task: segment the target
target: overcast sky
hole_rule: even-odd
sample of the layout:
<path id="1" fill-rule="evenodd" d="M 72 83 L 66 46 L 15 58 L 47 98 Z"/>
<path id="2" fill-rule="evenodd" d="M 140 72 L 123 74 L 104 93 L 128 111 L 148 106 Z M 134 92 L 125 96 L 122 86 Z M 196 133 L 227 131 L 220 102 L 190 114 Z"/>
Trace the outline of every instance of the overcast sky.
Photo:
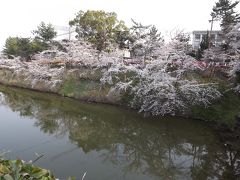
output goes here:
<path id="1" fill-rule="evenodd" d="M 155 24 L 163 34 L 174 29 L 183 29 L 188 32 L 195 30 L 205 30 L 210 29 L 210 25 L 208 21 L 210 18 L 210 13 L 213 5 L 215 4 L 216 0 L 1 0 L 0 9 L 0 20 L 1 24 L 0 39 L 0 48 L 4 43 L 6 38 L 10 36 L 21 36 L 23 37 L 30 36 L 32 30 L 36 29 L 37 25 L 42 21 L 56 25 L 64 26 L 68 26 L 68 21 L 72 19 L 78 10 L 98 10 L 113 11 L 117 13 L 119 18 L 125 21 L 129 26 L 132 18 L 136 21 L 146 25 L 151 24 Z M 219 27 L 215 24 L 214 29 L 219 29 Z"/>

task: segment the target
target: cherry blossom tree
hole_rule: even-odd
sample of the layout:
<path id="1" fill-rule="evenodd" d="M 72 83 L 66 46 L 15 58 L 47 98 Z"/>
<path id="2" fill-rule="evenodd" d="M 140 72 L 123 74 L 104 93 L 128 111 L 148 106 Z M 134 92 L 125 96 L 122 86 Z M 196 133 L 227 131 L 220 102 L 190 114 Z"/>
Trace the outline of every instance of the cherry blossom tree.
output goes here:
<path id="1" fill-rule="evenodd" d="M 212 83 L 205 83 L 198 80 L 191 75 L 199 69 L 194 59 L 186 54 L 184 47 L 175 45 L 180 42 L 175 40 L 168 43 L 155 45 L 158 47 L 154 50 L 156 57 L 151 59 L 144 64 L 126 64 L 123 60 L 122 51 L 118 49 L 110 53 L 103 53 L 99 59 L 97 55 L 97 50 L 94 49 L 84 41 L 68 42 L 61 42 L 67 52 L 61 52 L 54 50 L 55 58 L 46 59 L 43 51 L 35 61 L 27 62 L 22 62 L 17 58 L 10 60 L 5 59 L 0 61 L 0 68 L 7 69 L 13 72 L 18 77 L 24 77 L 23 81 L 31 82 L 33 88 L 40 83 L 46 84 L 52 91 L 63 82 L 65 76 L 67 71 L 72 71 L 65 66 L 70 63 L 76 69 L 80 66 L 90 68 L 94 70 L 96 68 L 100 69 L 103 74 L 100 82 L 104 85 L 108 84 L 112 87 L 109 93 L 128 93 L 132 97 L 129 105 L 140 110 L 140 112 L 149 113 L 153 115 L 164 115 L 169 114 L 173 115 L 186 113 L 194 105 L 202 105 L 206 107 L 214 100 L 221 96 L 216 84 Z M 57 67 L 51 66 L 54 62 L 58 63 Z"/>
<path id="2" fill-rule="evenodd" d="M 194 59 L 183 52 L 177 50 L 174 41 L 162 47 L 159 51 L 157 59 L 150 61 L 144 67 L 140 65 L 126 65 L 120 62 L 115 63 L 104 74 L 101 80 L 103 84 L 109 84 L 114 87 L 109 92 L 122 93 L 127 92 L 133 96 L 131 103 L 132 107 L 140 109 L 140 112 L 149 113 L 153 115 L 163 115 L 170 114 L 172 115 L 185 113 L 193 105 L 199 105 L 208 106 L 211 102 L 213 100 L 221 96 L 221 95 L 217 88 L 217 84 L 209 83 L 202 83 L 193 78 L 188 78 L 186 74 L 197 69 L 194 65 Z"/>

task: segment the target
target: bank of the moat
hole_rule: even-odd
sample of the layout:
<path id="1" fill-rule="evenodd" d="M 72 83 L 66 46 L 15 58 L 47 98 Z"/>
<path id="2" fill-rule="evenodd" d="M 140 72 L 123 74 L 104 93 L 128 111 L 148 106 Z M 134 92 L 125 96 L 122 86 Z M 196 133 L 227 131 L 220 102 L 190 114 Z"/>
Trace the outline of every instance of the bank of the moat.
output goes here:
<path id="1" fill-rule="evenodd" d="M 52 66 L 41 66 L 41 62 L 26 63 L 26 68 L 23 62 L 19 62 L 19 68 L 14 66 L 17 62 L 12 63 L 10 59 L 6 64 L 0 66 L 0 83 L 5 85 L 34 90 L 43 92 L 54 93 L 59 95 L 89 102 L 94 102 L 108 104 L 127 106 L 128 108 L 132 97 L 126 93 L 118 93 L 115 91 L 111 94 L 111 86 L 102 84 L 100 80 L 103 74 L 107 69 L 107 67 L 99 68 L 95 68 L 87 66 L 79 67 L 76 68 L 56 65 Z M 240 98 L 238 94 L 233 91 L 228 89 L 227 85 L 218 80 L 217 84 L 221 82 L 223 87 L 221 91 L 222 96 L 214 101 L 208 107 L 198 106 L 192 106 L 185 115 L 192 118 L 216 123 L 221 125 L 225 125 L 230 127 L 234 127 L 237 121 L 236 119 L 240 114 Z M 31 70 L 32 67 L 36 68 Z"/>

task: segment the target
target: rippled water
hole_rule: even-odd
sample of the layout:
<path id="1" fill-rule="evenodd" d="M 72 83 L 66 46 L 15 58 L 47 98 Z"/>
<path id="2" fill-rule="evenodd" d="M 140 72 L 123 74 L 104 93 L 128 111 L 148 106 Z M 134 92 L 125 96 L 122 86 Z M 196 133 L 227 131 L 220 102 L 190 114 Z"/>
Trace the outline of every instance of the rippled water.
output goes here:
<path id="1" fill-rule="evenodd" d="M 204 123 L 192 120 L 172 118 L 145 118 L 141 115 L 135 112 L 118 107 L 98 104 L 87 104 L 66 98 L 62 98 L 54 95 L 34 92 L 30 91 L 0 86 L 0 152 L 7 151 L 6 158 L 20 158 L 27 161 L 36 158 L 36 153 L 45 155 L 35 164 L 51 170 L 58 177 L 62 179 L 70 176 L 74 176 L 80 179 L 86 171 L 85 180 L 119 180 L 178 179 L 229 179 L 236 178 L 239 171 L 239 159 L 238 152 L 233 152 L 225 149 L 213 131 L 208 127 Z"/>

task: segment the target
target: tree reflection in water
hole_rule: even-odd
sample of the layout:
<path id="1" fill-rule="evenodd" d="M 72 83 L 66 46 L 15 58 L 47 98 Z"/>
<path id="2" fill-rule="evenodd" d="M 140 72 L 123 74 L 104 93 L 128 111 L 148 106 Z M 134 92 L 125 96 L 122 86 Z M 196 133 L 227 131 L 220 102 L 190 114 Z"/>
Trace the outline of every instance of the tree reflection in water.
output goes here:
<path id="1" fill-rule="evenodd" d="M 17 111 L 23 116 L 31 117 L 36 119 L 35 126 L 39 127 L 44 133 L 52 134 L 56 136 L 63 136 L 67 135 L 71 141 L 83 150 L 86 154 L 92 151 L 98 151 L 103 163 L 108 162 L 121 166 L 124 173 L 133 172 L 141 173 L 160 179 L 237 179 L 240 172 L 240 159 L 238 149 L 228 148 L 223 147 L 216 136 L 211 129 L 207 127 L 201 122 L 172 118 L 159 119 L 155 118 L 142 118 L 142 116 L 131 111 L 105 105 L 87 104 L 80 103 L 74 100 L 58 97 L 54 95 L 46 94 L 11 88 L 0 87 L 0 91 L 3 92 L 0 97 L 1 104 L 10 107 L 13 111 Z"/>

